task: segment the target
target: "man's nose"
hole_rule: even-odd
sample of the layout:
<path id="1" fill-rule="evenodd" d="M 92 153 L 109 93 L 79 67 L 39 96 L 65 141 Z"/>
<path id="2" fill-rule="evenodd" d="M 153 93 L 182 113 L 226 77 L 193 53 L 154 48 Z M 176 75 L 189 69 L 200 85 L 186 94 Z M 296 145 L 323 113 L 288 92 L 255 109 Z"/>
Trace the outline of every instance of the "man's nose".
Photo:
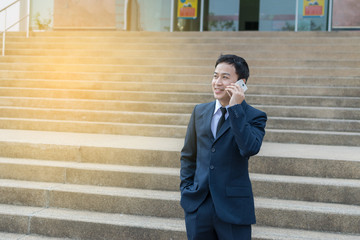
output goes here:
<path id="1" fill-rule="evenodd" d="M 219 76 L 218 78 L 215 78 L 215 84 L 218 85 L 222 84 L 222 80 Z"/>

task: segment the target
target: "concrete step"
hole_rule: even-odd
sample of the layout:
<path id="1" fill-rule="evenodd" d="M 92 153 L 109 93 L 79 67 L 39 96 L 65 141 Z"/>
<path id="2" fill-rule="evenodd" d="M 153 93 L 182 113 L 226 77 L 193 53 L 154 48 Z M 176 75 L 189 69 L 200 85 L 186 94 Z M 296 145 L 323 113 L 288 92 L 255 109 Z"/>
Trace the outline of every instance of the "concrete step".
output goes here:
<path id="1" fill-rule="evenodd" d="M 64 81 L 68 80 L 75 81 L 94 81 L 95 83 L 100 82 L 120 82 L 143 83 L 149 82 L 156 83 L 169 83 L 169 79 L 171 79 L 171 83 L 177 83 L 206 84 L 210 84 L 212 76 L 206 75 L 182 74 L 152 74 L 126 73 L 106 73 L 66 72 L 61 72 L 59 71 L 55 73 L 48 71 L 22 71 L 0 70 L 0 79 L 5 80 L 15 80 L 19 79 L 30 80 L 57 80 Z M 285 77 L 278 74 L 274 76 L 251 75 L 251 78 L 248 83 L 249 87 L 253 84 L 272 85 L 285 85 L 289 84 L 292 85 L 305 86 L 350 87 L 350 86 L 359 87 L 360 83 L 358 77 L 344 76 L 340 77 L 328 76 L 324 77 L 316 76 L 318 77 L 304 76 L 289 76 Z"/>
<path id="2" fill-rule="evenodd" d="M 23 118 L 0 118 L 0 128 L 9 129 L 47 131 L 73 132 L 78 133 L 91 133 L 110 134 L 131 135 L 138 136 L 161 137 L 169 138 L 173 137 L 178 138 L 184 138 L 186 131 L 186 126 L 174 125 L 146 124 L 120 123 L 98 122 L 78 121 L 56 120 L 25 119 Z"/>
<path id="3" fill-rule="evenodd" d="M 358 200 L 360 196 L 360 180 L 338 179 L 332 179 L 309 177 L 302 177 L 266 174 L 251 174 L 250 177 L 252 184 L 255 197 L 259 197 L 293 200 L 314 202 L 333 203 L 356 205 L 360 205 Z"/>
<path id="4" fill-rule="evenodd" d="M 337 119 L 344 119 L 353 120 L 360 119 L 360 115 L 359 108 L 347 108 L 327 107 L 293 106 L 274 106 L 258 105 L 254 105 L 256 108 L 261 109 L 266 112 L 268 116 L 281 117 L 292 117 L 296 118 L 297 117 L 314 118 Z"/>
<path id="5" fill-rule="evenodd" d="M 96 186 L 107 186 L 112 187 L 127 188 L 126 190 L 122 190 L 122 195 L 117 197 L 116 192 L 111 188 L 106 194 L 104 189 L 97 189 L 102 195 L 91 201 L 93 208 L 105 208 L 103 203 L 95 204 L 95 201 L 105 201 L 102 199 L 107 199 L 115 204 L 125 202 L 126 206 L 119 206 L 120 209 L 130 209 L 130 211 L 134 208 L 136 212 L 127 212 L 129 214 L 150 214 L 148 209 L 141 209 L 145 206 L 154 206 L 159 203 L 143 203 L 145 197 L 136 196 L 141 200 L 131 200 L 133 205 L 122 198 L 134 198 L 135 193 L 157 196 L 161 195 L 169 198 L 155 199 L 152 200 L 160 203 L 162 201 L 169 201 L 170 207 L 164 212 L 159 211 L 153 212 L 154 216 L 165 217 L 182 217 L 182 211 L 177 208 L 179 199 L 175 193 L 161 193 L 152 190 L 165 191 L 177 191 L 179 187 L 178 175 L 179 169 L 167 169 L 163 168 L 157 169 L 153 167 L 140 167 L 120 165 L 78 164 L 56 161 L 55 162 L 27 159 L 16 159 L 0 158 L 0 164 L 3 169 L 1 172 L 1 178 L 28 181 L 44 181 L 58 183 L 89 185 L 95 185 L 89 188 L 96 190 Z M 360 193 L 360 180 L 336 179 L 325 179 L 310 177 L 298 177 L 277 175 L 259 174 L 251 174 L 251 178 L 255 196 L 282 199 L 305 201 L 335 203 L 356 205 L 360 205 L 358 201 Z M 81 203 L 86 199 L 90 199 L 94 193 L 81 193 L 86 190 L 86 187 L 82 187 L 70 186 L 72 193 L 66 194 L 64 199 L 55 193 L 58 204 L 53 207 L 66 207 L 60 204 L 68 204 L 68 207 Z M 14 191 L 13 187 L 4 186 L 2 202 L 9 204 L 15 201 L 21 203 L 21 195 L 28 196 L 19 190 L 19 196 L 10 194 Z M 96 211 L 116 212 L 116 208 L 112 205 L 105 210 L 103 209 Z M 32 176 L 25 173 L 26 168 L 37 174 L 37 176 Z M 173 184 L 160 185 L 162 181 L 172 181 Z M 98 178 L 116 178 L 112 180 L 94 180 Z M 47 171 L 53 175 L 51 176 L 41 173 L 41 171 Z M 124 192 L 131 195 L 123 197 Z M 35 191 L 30 190 L 26 191 L 35 194 Z M 143 194 L 141 189 L 148 189 Z M 136 188 L 132 192 L 128 188 Z M 85 208 L 83 210 L 95 210 Z M 53 186 L 52 191 L 56 191 Z M 103 195 L 111 194 L 107 197 Z M 20 173 L 11 173 L 15 171 Z"/>
<path id="6" fill-rule="evenodd" d="M 123 31 L 71 31 L 61 30 L 59 31 L 31 32 L 29 36 L 36 37 L 77 37 L 82 36 L 103 37 L 107 36 L 126 37 L 150 37 L 154 36 L 169 37 L 198 37 L 202 38 L 215 37 L 220 38 L 224 36 L 229 37 L 263 37 L 270 38 L 274 37 L 277 38 L 280 36 L 284 38 L 307 37 L 326 37 L 330 38 L 349 37 L 359 37 L 359 33 L 356 31 L 338 31 L 326 32 L 314 31 L 292 32 L 257 32 L 259 31 L 247 32 L 243 31 L 237 32 L 221 32 L 220 37 L 218 32 L 212 32 L 208 31 L 202 32 L 177 32 L 179 31 L 171 32 L 157 32 L 135 31 L 129 31 L 131 32 Z M 8 36 L 19 37 L 25 37 L 27 32 L 9 32 Z"/>
<path id="7" fill-rule="evenodd" d="M 267 127 L 271 129 L 305 130 L 324 131 L 349 132 L 360 132 L 360 120 L 329 119 L 313 118 L 304 118 L 282 117 L 269 117 L 267 123 Z"/>
<path id="8" fill-rule="evenodd" d="M 36 56 L 81 56 L 94 57 L 98 56 L 109 57 L 117 57 L 123 55 L 131 55 L 135 57 L 169 57 L 169 50 L 120 50 L 100 50 L 78 49 L 17 49 L 7 48 L 5 52 L 6 55 Z M 357 60 L 359 59 L 359 51 L 353 51 L 345 52 L 340 50 L 338 51 L 322 51 L 314 50 L 306 52 L 300 49 L 296 51 L 295 50 L 289 51 L 279 51 L 275 52 L 270 49 L 268 50 L 263 50 L 255 51 L 246 49 L 238 50 L 236 47 L 236 50 L 230 49 L 229 52 L 242 56 L 245 58 L 249 57 L 258 58 L 268 57 L 279 58 L 313 59 L 317 60 L 324 59 Z M 178 56 L 182 58 L 188 57 L 217 59 L 220 54 L 226 52 L 224 49 L 212 49 L 214 50 L 196 51 L 189 51 L 185 52 L 180 50 L 171 50 L 171 56 Z"/>
<path id="9" fill-rule="evenodd" d="M 96 234 L 94 233 L 83 228 L 95 227 L 97 234 L 104 234 L 103 232 L 112 233 L 111 228 L 116 228 L 128 226 L 128 228 L 141 228 L 136 233 L 153 232 L 165 232 L 174 236 L 176 232 L 184 234 L 184 221 L 180 219 L 164 218 L 108 213 L 104 213 L 63 209 L 0 205 L 0 219 L 5 220 L 12 219 L 11 224 L 6 224 L 2 227 L 1 231 L 25 233 L 25 229 L 30 229 L 29 233 L 36 234 L 47 235 L 58 232 L 49 236 L 58 237 L 76 237 L 68 235 L 71 232 L 78 234 L 88 232 L 86 233 Z M 294 228 L 313 231 L 340 232 L 343 234 L 359 234 L 358 226 L 360 215 L 360 207 L 347 205 L 316 203 L 283 200 L 267 199 L 262 198 L 255 201 L 257 218 L 258 225 L 266 225 L 271 227 L 288 228 Z M 273 215 L 280 221 L 271 221 Z M 30 214 L 31 216 L 30 221 L 26 221 Z M 100 232 L 96 226 L 101 227 L 102 231 Z M 113 239 L 110 234 L 106 239 Z M 89 234 L 86 239 L 92 239 Z M 57 228 L 53 228 L 54 224 L 56 224 Z M 163 231 L 155 231 L 160 228 Z M 147 239 L 153 239 L 149 236 Z M 146 238 L 135 238 L 138 239 L 144 239 Z M 12 231 L 9 230 L 10 226 Z"/>
<path id="10" fill-rule="evenodd" d="M 328 44 L 335 42 L 341 45 L 344 44 L 355 44 L 359 42 L 359 34 L 355 33 L 352 36 L 341 34 L 335 37 L 330 34 L 326 35 L 309 37 L 309 35 L 303 35 L 299 33 L 291 35 L 281 32 L 276 36 L 272 35 L 272 36 L 258 32 L 243 34 L 227 34 L 227 38 L 222 38 L 218 35 L 212 34 L 208 32 L 204 33 L 191 33 L 191 34 L 183 32 L 179 34 L 174 32 L 173 33 L 163 34 L 155 33 L 144 35 L 129 33 L 122 34 L 114 33 L 105 35 L 99 34 L 96 35 L 91 33 L 88 34 L 76 35 L 69 33 L 60 36 L 58 32 L 54 32 L 50 35 L 40 34 L 32 35 L 27 39 L 22 36 L 15 36 L 11 34 L 6 37 L 9 42 L 57 42 L 61 43 L 78 42 L 102 43 L 100 42 L 114 43 L 122 42 L 129 43 L 148 43 L 149 37 L 153 42 L 160 43 L 175 43 L 179 44 L 184 43 L 203 43 L 201 42 L 214 43 L 222 42 L 227 43 L 237 43 L 242 44 L 246 43 L 251 44 L 277 44 L 280 42 L 286 44 L 312 44 L 316 45 L 320 43 Z"/>
<path id="11" fill-rule="evenodd" d="M 163 138 L 153 137 L 99 134 L 86 134 L 76 133 L 54 132 L 32 131 L 0 129 L 1 149 L 0 153 L 2 157 L 19 158 L 26 158 L 54 160 L 89 163 L 96 163 L 105 164 L 103 163 L 126 165 L 163 167 L 176 168 L 180 168 L 180 151 L 183 145 L 183 139 L 179 138 Z"/>
<path id="12" fill-rule="evenodd" d="M 0 95 L 8 97 L 30 97 L 53 98 L 102 100 L 131 101 L 161 102 L 163 101 L 170 102 L 199 103 L 215 101 L 211 92 L 207 93 L 181 92 L 159 92 L 137 91 L 105 90 L 60 89 L 38 88 L 26 88 L 4 87 L 0 87 Z M 263 104 L 281 106 L 310 106 L 333 107 L 360 108 L 360 97 L 348 97 L 326 96 L 286 95 L 274 95 L 254 94 L 248 93 L 245 98 L 249 104 L 256 105 Z"/>
<path id="13" fill-rule="evenodd" d="M 7 204 L 16 203 L 21 205 L 45 207 L 68 208 L 83 210 L 132 214 L 162 217 L 173 217 L 180 218 L 184 216 L 179 204 L 180 196 L 177 185 L 173 188 L 169 186 L 166 190 L 161 189 L 151 180 L 154 176 L 143 177 L 143 181 L 151 181 L 145 189 L 138 182 L 131 185 L 123 181 L 131 181 L 130 177 L 119 172 L 125 179 L 116 186 L 109 187 L 106 182 L 96 183 L 89 179 L 93 177 L 101 177 L 98 173 L 90 172 L 87 164 L 83 164 L 89 180 L 84 180 L 77 186 L 70 177 L 62 182 L 54 182 L 58 177 L 47 179 L 43 176 L 32 177 L 24 175 L 19 179 L 19 174 L 1 174 L 0 187 L 1 196 L 0 203 Z M 317 202 L 360 205 L 358 201 L 360 194 L 360 179 L 327 179 L 311 177 L 302 177 L 266 174 L 259 174 L 251 173 L 250 177 L 253 187 L 255 197 Z M 0 165 L 8 171 L 22 171 L 18 165 L 22 164 L 37 172 L 46 167 L 50 172 L 55 173 L 54 168 L 64 167 L 65 174 L 73 171 L 74 164 L 56 161 L 52 162 L 28 159 L 0 158 Z M 143 170 L 156 172 L 154 168 L 135 167 L 129 168 L 121 167 L 137 176 Z M 104 168 L 100 164 L 90 164 L 94 168 Z M 160 170 L 158 178 L 165 178 Z M 47 184 L 41 179 L 50 180 Z M 120 168 L 114 167 L 115 171 Z M 9 160 L 14 160 L 11 164 Z"/>
<path id="14" fill-rule="evenodd" d="M 331 204 L 295 201 L 258 198 L 255 202 L 255 206 L 257 217 L 257 224 L 262 225 L 285 228 L 293 228 L 316 231 L 327 231 L 359 234 L 360 230 L 358 226 L 360 222 L 360 206 L 355 206 L 336 204 Z M 275 218 L 278 221 L 274 221 Z"/>
<path id="15" fill-rule="evenodd" d="M 121 111 L 144 112 L 172 113 L 191 113 L 196 103 L 186 103 L 152 102 L 130 101 L 97 100 L 66 99 L 44 98 L 13 97 L 4 97 L 0 96 L 0 106 L 26 107 L 45 108 L 68 109 L 98 110 L 111 111 Z M 357 111 L 355 108 L 355 115 Z"/>
<path id="16" fill-rule="evenodd" d="M 19 118 L 38 119 L 59 120 L 78 121 L 123 123 L 148 124 L 174 125 L 187 126 L 190 118 L 190 114 L 166 113 L 121 112 L 119 111 L 101 111 L 75 110 L 58 109 L 58 110 L 52 109 L 26 108 L 0 107 L 0 117 L 7 118 Z"/>
<path id="17" fill-rule="evenodd" d="M 183 145 L 183 138 L 167 138 L 136 136 L 129 136 L 102 134 L 94 134 L 16 130 L 0 129 L 0 152 L 2 157 L 15 158 L 25 158 L 55 160 L 88 163 L 158 167 L 180 168 L 180 151 Z M 260 152 L 250 160 L 250 168 L 253 173 L 275 174 L 280 175 L 311 176 L 316 177 L 360 179 L 360 158 L 360 147 L 313 145 L 264 142 Z"/>
<path id="18" fill-rule="evenodd" d="M 312 145 L 288 143 L 277 143 L 265 142 L 257 156 L 253 156 L 249 164 L 250 171 L 255 173 L 276 174 L 283 175 L 333 178 L 360 179 L 360 158 L 359 160 L 360 148 L 357 146 L 352 147 L 346 146 Z"/>
<path id="19" fill-rule="evenodd" d="M 5 107 L 34 108 L 72 109 L 81 110 L 110 111 L 126 111 L 130 112 L 159 113 L 168 113 L 189 114 L 193 109 L 196 104 L 192 103 L 149 102 L 133 101 L 94 100 L 68 99 L 40 98 L 16 97 L 0 97 L 0 106 Z M 342 119 L 355 120 L 360 119 L 360 108 L 339 108 L 335 107 L 287 106 L 279 106 L 253 105 L 253 106 L 266 112 L 268 116 L 275 117 L 313 118 L 338 119 Z"/>
<path id="20" fill-rule="evenodd" d="M 360 237 L 359 235 L 342 234 L 336 233 L 321 232 L 301 230 L 296 229 L 280 228 L 276 228 L 259 226 L 255 226 L 253 232 L 252 239 L 255 240 L 299 240 L 303 239 L 312 240 L 358 240 Z"/>
<path id="21" fill-rule="evenodd" d="M 166 43 L 163 42 L 159 43 L 148 39 L 150 42 L 134 43 L 126 41 L 114 42 L 107 42 L 106 40 L 103 42 L 85 42 L 81 41 L 73 42 L 54 42 L 50 40 L 42 42 L 38 41 L 24 42 L 7 42 L 7 47 L 10 49 L 39 49 L 43 50 L 52 49 L 76 49 L 74 50 L 83 49 L 101 49 L 108 50 L 106 49 L 129 50 L 140 50 L 144 51 L 149 50 L 163 50 L 172 51 L 180 49 L 191 52 L 195 50 L 198 51 L 205 51 L 211 49 L 218 51 L 231 51 L 236 48 L 239 51 L 244 50 L 259 51 L 259 44 L 250 42 L 222 42 L 210 43 L 206 40 L 195 43 L 189 42 L 179 42 L 175 44 L 170 42 Z M 279 41 L 275 43 L 270 43 L 268 42 L 261 45 L 260 51 L 267 51 L 271 50 L 275 52 L 284 51 L 298 51 L 309 52 L 314 51 L 314 47 L 318 51 L 330 51 L 353 52 L 351 51 L 360 52 L 360 46 L 355 43 L 340 44 L 335 41 L 331 43 L 305 44 L 299 44 L 283 43 L 279 38 Z"/>
<path id="22" fill-rule="evenodd" d="M 35 207 L 54 208 L 62 208 L 86 211 L 108 213 L 119 213 L 135 215 L 142 215 L 155 217 L 178 218 L 183 218 L 183 212 L 179 204 L 180 196 L 179 192 L 158 191 L 137 189 L 102 187 L 67 184 L 60 184 L 37 182 L 28 182 L 9 180 L 0 180 L 0 190 L 2 193 L 0 200 L 2 204 L 10 204 L 15 202 L 19 205 Z M 352 217 L 355 221 L 359 221 L 360 215 L 360 206 L 336 204 L 308 202 L 288 200 L 279 200 L 263 198 L 266 195 L 275 195 L 270 191 L 274 189 L 274 181 L 280 183 L 285 176 L 270 176 L 252 175 L 251 177 L 254 184 L 255 195 L 257 195 L 256 191 L 262 192 L 262 198 L 256 197 L 256 204 L 258 211 L 262 214 L 270 208 L 274 211 L 298 211 L 297 215 L 302 215 L 301 211 L 308 212 L 308 215 L 335 214 L 339 214 L 338 218 L 348 217 Z M 321 180 L 324 187 L 318 186 L 317 194 L 321 192 L 328 197 L 321 197 L 323 200 L 331 197 L 336 198 L 340 195 L 345 199 L 350 196 L 351 201 L 346 204 L 351 204 L 356 202 L 360 193 L 359 188 L 360 188 L 359 181 L 350 181 L 335 179 L 329 180 L 323 180 L 312 178 L 302 178 L 301 182 L 306 185 L 300 189 L 301 193 L 292 193 L 304 199 L 309 197 L 308 200 L 313 201 L 311 195 L 314 188 Z M 341 193 L 324 193 L 327 191 L 332 191 L 331 186 L 326 184 L 326 181 L 332 181 L 333 189 L 340 186 L 345 187 L 345 191 Z M 297 191 L 291 186 L 301 178 L 286 177 L 289 179 L 282 184 L 288 184 L 293 191 Z M 268 216 L 258 215 L 258 223 L 268 219 Z M 259 179 L 269 178 L 263 184 Z M 290 194 L 291 190 L 283 190 L 287 195 Z M 312 192 L 302 196 L 306 190 Z M 289 227 L 289 226 L 275 226 L 273 227 Z M 304 229 L 315 230 L 312 227 Z M 269 185 L 271 189 L 265 190 Z M 326 190 L 326 185 L 328 185 L 329 190 Z M 320 207 L 316 212 L 316 206 Z M 331 199 L 332 203 L 337 201 Z M 349 209 L 344 212 L 345 207 Z M 306 215 L 302 217 L 310 217 Z M 358 233 L 355 229 L 354 233 Z M 354 212 L 350 213 L 352 209 Z M 329 229 L 326 231 L 333 231 Z"/>
<path id="23" fill-rule="evenodd" d="M 213 72 L 213 66 L 188 66 L 185 68 L 182 66 L 173 66 L 143 65 L 99 65 L 95 64 L 91 65 L 87 64 L 40 64 L 24 63 L 20 64 L 8 63 L 0 63 L 0 70 L 25 71 L 46 71 L 87 72 L 100 72 L 119 73 L 117 72 L 126 73 L 144 73 L 155 72 L 159 74 L 187 74 L 208 75 L 210 80 Z M 348 76 L 360 76 L 360 68 L 338 67 L 282 67 L 271 67 L 255 66 L 251 68 L 252 74 L 257 75 L 277 76 L 280 72 L 282 76 L 333 76 L 337 77 Z"/>
<path id="24" fill-rule="evenodd" d="M 314 240 L 358 240 L 360 236 L 356 235 L 343 234 L 335 233 L 330 233 L 322 232 L 308 231 L 292 229 L 286 229 L 276 228 L 257 226 L 253 226 L 252 237 L 253 240 L 282 240 L 305 239 L 303 238 Z M 8 233 L 0 232 L 0 239 L 3 240 L 71 240 L 68 238 L 56 238 L 37 235 L 32 235 Z M 82 239 L 81 237 L 77 239 Z"/>
<path id="25" fill-rule="evenodd" d="M 184 213 L 179 203 L 181 194 L 177 191 L 161 191 L 126 188 L 118 188 L 102 186 L 95 186 L 39 182 L 21 181 L 6 179 L 0 181 L 0 191 L 2 194 L 0 198 L 0 204 L 11 204 L 16 203 L 16 205 L 35 207 L 54 208 L 58 208 L 96 212 L 109 213 L 119 213 L 133 215 L 138 215 L 169 218 L 184 218 Z"/>
<path id="26" fill-rule="evenodd" d="M 0 118 L 0 128 L 7 129 L 29 130 L 46 131 L 74 132 L 79 133 L 91 133 L 114 134 L 140 136 L 159 137 L 172 138 L 170 137 L 180 138 L 184 138 L 186 131 L 186 125 L 172 125 L 150 124 L 119 123 L 107 122 L 72 121 L 66 120 L 50 120 L 36 119 L 14 118 Z M 360 133 L 356 132 L 336 132 L 313 130 L 297 130 L 291 129 L 287 130 L 281 129 L 268 129 L 264 139 L 266 141 L 284 143 L 293 142 L 291 143 L 310 144 L 337 145 L 352 146 L 360 146 Z"/>
<path id="27" fill-rule="evenodd" d="M 0 160 L 1 167 L 0 174 L 1 179 L 8 179 L 30 181 L 60 183 L 102 186 L 117 187 L 171 191 L 175 191 L 179 189 L 179 169 L 173 168 L 148 167 L 104 164 L 80 163 L 57 161 L 36 160 L 28 159 L 2 158 Z"/>
<path id="28" fill-rule="evenodd" d="M 264 140 L 270 142 L 290 143 L 309 144 L 331 145 L 356 146 L 360 146 L 360 133 L 352 132 L 344 132 L 322 131 L 299 130 L 267 129 L 266 136 L 265 134 Z"/>
<path id="29" fill-rule="evenodd" d="M 143 124 L 177 125 L 182 126 L 187 126 L 190 118 L 190 114 L 178 113 L 162 113 L 140 112 L 110 111 L 100 111 L 75 109 L 77 110 L 65 109 L 39 108 L 5 107 L 0 107 L 0 118 L 21 118 L 30 119 L 53 120 L 78 121 L 97 122 L 120 123 Z M 268 116 L 267 127 L 271 129 L 282 129 L 305 130 L 335 131 L 340 132 L 360 132 L 360 120 L 331 119 L 311 118 L 283 117 L 274 117 Z"/>
<path id="30" fill-rule="evenodd" d="M 34 88 L 72 89 L 91 90 L 111 90 L 134 91 L 172 92 L 186 92 L 211 93 L 212 91 L 210 83 L 177 83 L 141 82 L 105 81 L 91 81 L 69 80 L 38 80 L 4 79 L 0 81 L 0 87 Z M 301 86 L 288 84 L 287 86 L 270 84 L 267 85 L 263 84 L 249 84 L 249 93 L 254 94 L 292 95 L 323 96 L 339 96 L 356 97 L 360 96 L 360 87 L 350 86 L 345 87 L 337 86 L 339 87 L 327 86 L 311 86 L 305 85 Z"/>
<path id="31" fill-rule="evenodd" d="M 201 66 L 206 67 L 213 66 L 215 61 L 213 59 L 193 58 L 161 57 L 145 57 L 140 59 L 133 57 L 111 57 L 107 58 L 99 56 L 97 57 L 83 57 L 49 56 L 5 56 L 0 59 L 0 63 L 28 63 L 46 64 L 50 63 L 57 64 L 84 64 L 115 65 L 153 65 L 192 66 Z M 337 60 L 329 59 L 316 60 L 287 58 L 289 59 L 259 58 L 250 57 L 245 59 L 251 67 L 266 67 L 268 66 L 277 67 L 341 67 L 358 68 L 359 65 L 358 60 L 351 60 L 341 59 Z"/>
<path id="32" fill-rule="evenodd" d="M 20 234 L 10 233 L 0 232 L 0 240 L 72 240 L 69 238 L 56 238 L 44 236 L 37 235 L 31 234 Z"/>
<path id="33" fill-rule="evenodd" d="M 109 90 L 105 91 L 99 90 L 87 90 L 77 89 L 73 90 L 67 89 L 60 89 L 38 88 L 22 88 L 0 87 L 0 92 L 1 96 L 28 97 L 41 97 L 64 98 L 86 99 L 117 100 L 130 100 L 157 102 L 163 101 L 172 102 L 203 102 L 204 100 L 213 101 L 212 93 L 196 93 L 158 92 L 132 91 Z"/>
<path id="34" fill-rule="evenodd" d="M 266 103 L 266 104 L 274 106 L 295 106 L 293 105 L 301 106 L 324 107 L 335 107 L 354 108 L 358 108 L 360 105 L 358 104 L 360 99 L 359 97 L 338 97 L 316 96 L 304 96 L 297 95 L 299 96 L 287 95 L 266 95 L 248 94 L 246 97 L 248 103 L 252 105 L 258 105 Z"/>
<path id="35" fill-rule="evenodd" d="M 28 39 L 24 36 L 15 36 L 7 34 L 7 39 L 9 42 L 20 43 L 24 43 L 41 42 L 68 43 L 81 42 L 87 40 L 92 43 L 96 44 L 105 43 L 128 43 L 149 44 L 148 38 L 151 44 L 157 40 L 161 43 L 174 43 L 178 44 L 191 43 L 193 44 L 206 42 L 209 43 L 218 43 L 220 42 L 236 44 L 245 44 L 243 43 L 256 44 L 260 43 L 267 44 L 278 44 L 280 41 L 288 44 L 296 44 L 303 45 L 310 44 L 319 45 L 319 41 L 315 41 L 314 38 L 324 41 L 324 44 L 327 44 L 339 41 L 339 45 L 354 44 L 359 40 L 359 33 L 352 36 L 345 35 L 334 37 L 330 34 L 321 36 L 313 36 L 311 37 L 299 34 L 295 35 L 285 35 L 284 32 L 279 32 L 278 36 L 261 35 L 260 33 L 250 34 L 228 34 L 226 39 L 222 38 L 219 34 L 212 34 L 209 32 L 193 32 L 192 34 L 184 32 L 174 32 L 165 34 L 157 32 L 152 32 L 145 35 L 143 34 L 135 34 L 127 32 L 120 34 L 114 32 L 110 34 L 100 34 L 87 33 L 80 35 L 68 33 L 61 35 L 60 36 L 57 31 L 47 35 L 43 34 L 31 35 Z M 345 40 L 349 38 L 349 42 Z M 255 40 L 252 42 L 249 40 Z"/>
<path id="36" fill-rule="evenodd" d="M 120 214 L 111 214 L 69 210 L 47 208 L 0 205 L 0 221 L 4 223 L 0 230 L 4 232 L 12 232 L 26 234 L 34 234 L 55 237 L 59 237 L 75 239 L 132 239 L 186 239 L 185 227 L 182 219 L 177 219 L 160 218 L 141 216 L 135 216 Z"/>

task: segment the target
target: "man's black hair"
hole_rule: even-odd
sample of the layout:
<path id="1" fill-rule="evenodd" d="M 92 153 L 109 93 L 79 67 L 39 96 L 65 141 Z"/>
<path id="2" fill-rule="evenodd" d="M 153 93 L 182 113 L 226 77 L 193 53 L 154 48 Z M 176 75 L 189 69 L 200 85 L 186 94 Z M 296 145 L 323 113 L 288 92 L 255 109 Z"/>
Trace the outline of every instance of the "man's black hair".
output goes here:
<path id="1" fill-rule="evenodd" d="M 235 68 L 236 73 L 238 76 L 238 80 L 241 79 L 246 79 L 246 81 L 248 80 L 249 76 L 249 68 L 247 62 L 241 57 L 231 54 L 228 54 L 224 55 L 220 55 L 217 61 L 216 60 L 215 69 L 217 65 L 224 62 L 233 65 Z"/>

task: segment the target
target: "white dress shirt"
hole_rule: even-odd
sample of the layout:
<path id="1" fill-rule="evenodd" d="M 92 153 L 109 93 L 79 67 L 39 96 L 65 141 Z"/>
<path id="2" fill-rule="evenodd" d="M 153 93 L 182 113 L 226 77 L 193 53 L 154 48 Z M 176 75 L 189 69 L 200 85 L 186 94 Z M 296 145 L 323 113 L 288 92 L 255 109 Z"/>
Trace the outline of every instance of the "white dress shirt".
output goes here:
<path id="1" fill-rule="evenodd" d="M 220 109 L 222 106 L 218 100 L 216 100 L 215 110 L 214 111 L 211 123 L 211 130 L 214 137 L 215 139 L 216 137 L 216 132 L 218 123 L 221 117 L 222 113 Z M 228 109 L 225 115 L 225 120 L 229 117 Z M 227 109 L 229 108 L 229 104 L 226 108 Z"/>

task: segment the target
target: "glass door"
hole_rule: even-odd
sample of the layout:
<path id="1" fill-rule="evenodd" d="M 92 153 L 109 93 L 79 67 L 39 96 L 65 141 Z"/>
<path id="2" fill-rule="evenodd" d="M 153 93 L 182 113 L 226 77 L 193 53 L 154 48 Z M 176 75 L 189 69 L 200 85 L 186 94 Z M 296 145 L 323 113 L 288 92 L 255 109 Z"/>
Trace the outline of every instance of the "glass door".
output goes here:
<path id="1" fill-rule="evenodd" d="M 328 0 L 298 0 L 298 20 L 297 31 L 326 31 L 328 27 Z"/>
<path id="2" fill-rule="evenodd" d="M 239 27 L 239 17 L 240 1 L 232 0 L 221 0 L 223 1 L 215 0 L 207 0 L 205 7 L 204 26 L 204 30 L 211 31 L 238 31 Z"/>

